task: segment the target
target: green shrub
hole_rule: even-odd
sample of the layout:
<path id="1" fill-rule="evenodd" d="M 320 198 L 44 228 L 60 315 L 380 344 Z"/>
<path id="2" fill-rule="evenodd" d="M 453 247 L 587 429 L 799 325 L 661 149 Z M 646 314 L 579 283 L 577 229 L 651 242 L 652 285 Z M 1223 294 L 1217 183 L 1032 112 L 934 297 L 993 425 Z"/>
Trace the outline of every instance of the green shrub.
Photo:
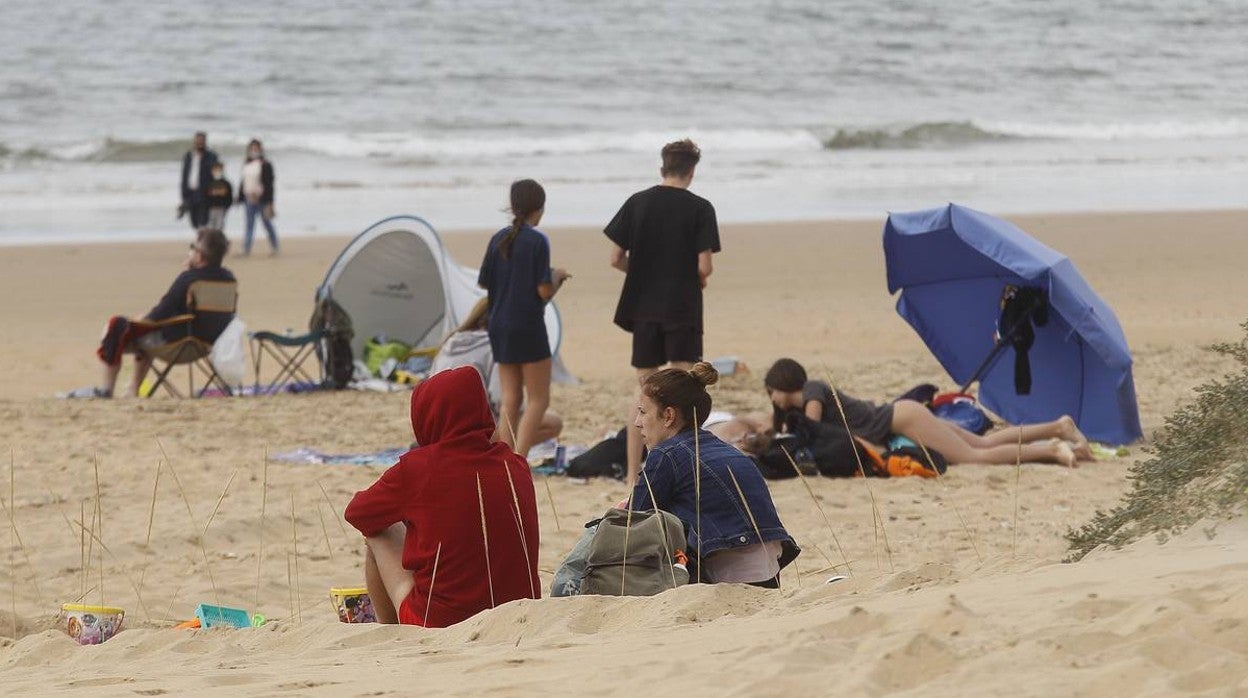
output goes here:
<path id="1" fill-rule="evenodd" d="M 1071 545 L 1070 560 L 1078 560 L 1102 543 L 1118 547 L 1152 534 L 1165 538 L 1205 518 L 1225 516 L 1241 512 L 1248 499 L 1248 321 L 1242 325 L 1246 335 L 1239 343 L 1214 345 L 1211 349 L 1234 359 L 1239 365 L 1237 369 L 1196 389 L 1196 400 L 1168 417 L 1149 452 L 1151 457 L 1133 466 L 1130 473 L 1131 489 L 1116 508 L 1098 512 L 1088 524 L 1065 535 Z"/>

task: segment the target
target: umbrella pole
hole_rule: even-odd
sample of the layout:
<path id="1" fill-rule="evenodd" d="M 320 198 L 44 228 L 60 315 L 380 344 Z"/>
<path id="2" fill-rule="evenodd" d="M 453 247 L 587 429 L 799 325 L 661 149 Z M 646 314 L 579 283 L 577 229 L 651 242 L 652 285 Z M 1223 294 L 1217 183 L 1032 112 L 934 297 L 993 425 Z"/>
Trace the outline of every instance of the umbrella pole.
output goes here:
<path id="1" fill-rule="evenodd" d="M 959 392 L 965 394 L 973 383 L 979 380 L 984 373 L 993 365 L 1004 350 L 1009 345 L 1004 338 L 997 341 L 993 349 L 978 367 L 969 379 L 960 387 Z"/>
<path id="2" fill-rule="evenodd" d="M 1029 306 L 1016 323 L 1010 327 L 1008 331 L 1000 336 L 992 350 L 977 368 L 970 378 L 960 387 L 959 392 L 966 393 L 970 386 L 992 367 L 1006 347 L 1010 346 L 1014 334 L 1026 324 L 1031 322 L 1033 314 L 1041 307 L 1038 302 Z"/>

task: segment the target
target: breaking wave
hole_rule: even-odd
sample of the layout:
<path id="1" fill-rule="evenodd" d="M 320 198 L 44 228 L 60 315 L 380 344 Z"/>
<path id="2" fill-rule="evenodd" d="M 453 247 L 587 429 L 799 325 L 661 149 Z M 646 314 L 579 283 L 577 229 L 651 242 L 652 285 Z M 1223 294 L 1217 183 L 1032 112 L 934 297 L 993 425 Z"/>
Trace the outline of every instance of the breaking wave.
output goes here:
<path id="1" fill-rule="evenodd" d="M 958 122 L 933 122 L 889 128 L 837 129 L 834 134 L 823 141 L 824 147 L 830 150 L 875 149 L 913 149 L 927 147 L 946 147 L 1015 139 L 1021 136 L 985 129 L 968 121 Z"/>
<path id="2" fill-rule="evenodd" d="M 431 165 L 447 161 L 536 156 L 588 156 L 607 153 L 657 153 L 662 143 L 688 136 L 709 152 L 809 152 L 821 150 L 914 150 L 928 148 L 959 148 L 978 144 L 1045 139 L 1082 141 L 1153 140 L 1240 137 L 1248 136 L 1248 120 L 1233 119 L 1218 121 L 1188 121 L 1129 123 L 1044 123 L 960 121 L 939 121 L 885 125 L 769 128 L 689 128 L 600 131 L 566 129 L 519 133 L 515 129 L 445 130 L 358 133 L 340 132 L 268 134 L 265 139 L 267 149 L 276 153 L 376 160 L 388 163 L 423 163 Z M 189 138 L 135 139 L 109 137 L 99 140 L 49 145 L 0 143 L 0 160 L 8 163 L 45 160 L 76 162 L 129 163 L 177 161 L 189 146 Z M 227 159 L 240 158 L 248 137 L 213 134 L 209 145 Z"/>

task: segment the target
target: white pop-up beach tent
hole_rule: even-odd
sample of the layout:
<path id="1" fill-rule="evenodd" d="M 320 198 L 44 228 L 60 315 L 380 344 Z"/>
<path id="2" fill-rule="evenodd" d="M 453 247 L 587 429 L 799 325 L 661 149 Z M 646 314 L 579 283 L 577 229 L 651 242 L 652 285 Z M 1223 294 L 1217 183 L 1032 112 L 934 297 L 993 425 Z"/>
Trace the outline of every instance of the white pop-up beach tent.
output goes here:
<path id="1" fill-rule="evenodd" d="M 367 228 L 349 243 L 331 265 L 317 293 L 317 300 L 330 297 L 349 314 L 354 331 L 352 350 L 355 357 L 362 357 L 365 340 L 381 335 L 419 348 L 436 346 L 457 327 L 485 291 L 477 286 L 477 270 L 460 265 L 447 252 L 438 234 L 428 222 L 418 216 L 402 215 L 384 219 Z M 575 383 L 560 360 L 561 322 L 557 307 L 553 302 L 546 305 L 545 320 L 553 358 L 553 377 L 556 382 Z"/>

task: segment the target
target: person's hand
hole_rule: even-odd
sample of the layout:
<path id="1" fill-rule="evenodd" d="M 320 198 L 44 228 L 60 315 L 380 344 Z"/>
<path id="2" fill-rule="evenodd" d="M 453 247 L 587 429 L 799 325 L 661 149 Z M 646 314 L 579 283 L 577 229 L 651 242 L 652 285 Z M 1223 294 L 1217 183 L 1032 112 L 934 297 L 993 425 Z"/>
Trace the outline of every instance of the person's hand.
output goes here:
<path id="1" fill-rule="evenodd" d="M 568 279 L 572 278 L 572 275 L 562 268 L 557 268 L 552 271 L 552 280 L 556 286 L 560 286 Z"/>
<path id="2" fill-rule="evenodd" d="M 181 219 L 187 212 L 187 207 L 185 203 L 180 203 L 176 209 L 176 214 L 175 219 Z"/>

